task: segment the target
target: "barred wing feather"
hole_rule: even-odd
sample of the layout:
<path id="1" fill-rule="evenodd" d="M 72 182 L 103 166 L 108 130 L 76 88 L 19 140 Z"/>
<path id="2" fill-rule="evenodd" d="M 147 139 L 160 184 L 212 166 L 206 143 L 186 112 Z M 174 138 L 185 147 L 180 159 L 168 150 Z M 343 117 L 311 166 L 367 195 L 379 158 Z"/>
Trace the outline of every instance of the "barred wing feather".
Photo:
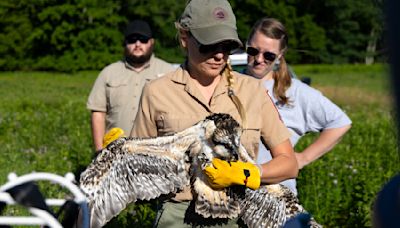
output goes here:
<path id="1" fill-rule="evenodd" d="M 125 138 L 120 138 L 112 143 L 98 155 L 89 167 L 82 173 L 80 181 L 80 186 L 88 198 L 91 211 L 91 227 L 101 227 L 113 217 L 117 215 L 130 203 L 140 200 L 148 200 L 156 198 L 164 194 L 174 193 L 185 186 L 189 184 L 189 177 L 187 172 L 184 172 L 184 166 L 183 159 L 179 160 L 175 160 L 168 156 L 161 156 L 145 152 L 137 151 L 131 153 L 124 146 L 132 140 Z"/>

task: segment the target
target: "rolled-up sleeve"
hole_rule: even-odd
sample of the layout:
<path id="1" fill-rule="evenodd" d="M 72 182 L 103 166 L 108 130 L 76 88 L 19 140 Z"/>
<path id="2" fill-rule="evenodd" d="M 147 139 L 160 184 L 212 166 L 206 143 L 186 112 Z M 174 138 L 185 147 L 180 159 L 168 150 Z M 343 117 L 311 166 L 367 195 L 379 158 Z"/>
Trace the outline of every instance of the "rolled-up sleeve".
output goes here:
<path id="1" fill-rule="evenodd" d="M 107 110 L 106 86 L 106 76 L 104 72 L 104 71 L 100 73 L 100 74 L 96 80 L 92 89 L 89 95 L 88 100 L 86 105 L 88 110 L 106 112 Z"/>

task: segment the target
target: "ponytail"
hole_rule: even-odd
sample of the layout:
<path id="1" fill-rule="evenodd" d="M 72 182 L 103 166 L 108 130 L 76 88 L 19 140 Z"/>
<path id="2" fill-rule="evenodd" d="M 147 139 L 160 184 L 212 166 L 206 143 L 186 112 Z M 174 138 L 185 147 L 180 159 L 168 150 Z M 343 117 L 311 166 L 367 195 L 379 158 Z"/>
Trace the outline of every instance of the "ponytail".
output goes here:
<path id="1" fill-rule="evenodd" d="M 233 88 L 235 82 L 233 76 L 232 72 L 233 72 L 232 68 L 230 64 L 230 63 L 229 59 L 228 61 L 225 68 L 223 72 L 223 74 L 225 74 L 228 81 L 228 95 L 231 99 L 235 105 L 237 109 L 242 120 L 242 127 L 244 130 L 247 126 L 247 122 L 246 113 L 244 108 L 238 97 L 235 94 Z"/>
<path id="2" fill-rule="evenodd" d="M 274 95 L 278 101 L 278 103 L 282 105 L 286 105 L 289 104 L 289 99 L 286 95 L 286 90 L 290 87 L 291 83 L 291 77 L 289 73 L 287 64 L 284 57 L 280 57 L 280 63 L 279 70 L 273 72 L 273 77 L 274 81 L 273 92 Z"/>

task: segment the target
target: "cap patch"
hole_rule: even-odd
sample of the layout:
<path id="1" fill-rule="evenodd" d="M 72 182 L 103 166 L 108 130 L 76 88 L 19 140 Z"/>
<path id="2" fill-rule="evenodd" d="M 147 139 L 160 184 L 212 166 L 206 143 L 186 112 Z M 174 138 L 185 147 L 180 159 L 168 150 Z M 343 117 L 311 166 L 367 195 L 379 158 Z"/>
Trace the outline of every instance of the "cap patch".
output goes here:
<path id="1" fill-rule="evenodd" d="M 220 7 L 218 7 L 214 9 L 213 14 L 214 18 L 217 20 L 226 20 L 228 15 L 227 15 L 226 11 L 222 8 Z"/>

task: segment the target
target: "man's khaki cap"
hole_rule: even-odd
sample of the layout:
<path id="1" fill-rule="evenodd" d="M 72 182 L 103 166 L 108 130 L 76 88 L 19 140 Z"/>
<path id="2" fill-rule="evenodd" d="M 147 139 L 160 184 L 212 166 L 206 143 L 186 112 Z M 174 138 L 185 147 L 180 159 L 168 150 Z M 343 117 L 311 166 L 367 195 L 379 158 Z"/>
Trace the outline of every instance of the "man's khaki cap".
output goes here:
<path id="1" fill-rule="evenodd" d="M 184 29 L 188 29 L 191 33 L 201 44 L 208 45 L 217 43 L 222 41 L 231 40 L 236 42 L 242 47 L 242 43 L 237 35 L 236 19 L 229 2 L 225 0 L 190 0 L 185 9 L 178 22 Z"/>

